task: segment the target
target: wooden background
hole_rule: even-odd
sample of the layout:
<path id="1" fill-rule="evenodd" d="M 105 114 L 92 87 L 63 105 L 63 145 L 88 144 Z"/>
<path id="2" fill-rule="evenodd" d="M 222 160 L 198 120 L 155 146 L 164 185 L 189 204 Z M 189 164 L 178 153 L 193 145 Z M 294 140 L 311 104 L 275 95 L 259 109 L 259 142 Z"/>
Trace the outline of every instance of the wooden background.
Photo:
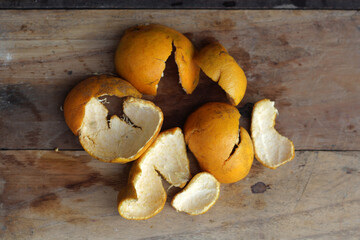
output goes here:
<path id="1" fill-rule="evenodd" d="M 360 136 L 359 132 L 360 114 L 360 15 L 358 11 L 318 11 L 176 10 L 50 10 L 46 11 L 32 10 L 25 11 L 3 10 L 0 14 L 0 213 L 0 238 L 11 239 L 360 239 Z M 66 95 L 75 84 L 93 74 L 114 73 L 113 59 L 117 43 L 126 28 L 141 23 L 163 23 L 187 35 L 198 48 L 215 39 L 221 42 L 244 70 L 248 79 L 248 88 L 244 99 L 238 107 L 242 115 L 241 124 L 248 129 L 252 104 L 265 97 L 274 100 L 281 115 L 276 119 L 279 132 L 293 140 L 297 151 L 294 160 L 276 170 L 265 169 L 256 160 L 248 177 L 238 183 L 222 185 L 220 199 L 208 213 L 194 217 L 175 211 L 168 203 L 160 214 L 146 221 L 128 221 L 119 216 L 116 209 L 116 194 L 125 185 L 130 165 L 106 164 L 93 159 L 82 150 L 77 139 L 66 126 L 61 108 Z M 165 119 L 163 129 L 182 125 L 189 113 L 208 101 L 228 101 L 221 89 L 202 74 L 199 86 L 192 95 L 186 95 L 178 84 L 177 71 L 174 61 L 170 58 L 156 97 L 144 96 L 163 108 Z M 199 169 L 193 156 L 189 153 L 193 174 Z M 168 202 L 179 189 L 173 188 L 168 191 Z"/>
<path id="2" fill-rule="evenodd" d="M 159 1 L 143 0 L 139 0 L 135 1 L 131 0 L 87 0 L 85 1 L 73 0 L 3 0 L 0 3 L 0 9 L 109 9 L 107 8 L 114 9 L 167 9 L 202 9 L 324 9 L 340 9 L 355 10 L 360 8 L 360 2 L 356 0 L 272 0 L 263 1 L 257 0 L 252 0 L 248 1 L 244 0 L 163 0 Z"/>

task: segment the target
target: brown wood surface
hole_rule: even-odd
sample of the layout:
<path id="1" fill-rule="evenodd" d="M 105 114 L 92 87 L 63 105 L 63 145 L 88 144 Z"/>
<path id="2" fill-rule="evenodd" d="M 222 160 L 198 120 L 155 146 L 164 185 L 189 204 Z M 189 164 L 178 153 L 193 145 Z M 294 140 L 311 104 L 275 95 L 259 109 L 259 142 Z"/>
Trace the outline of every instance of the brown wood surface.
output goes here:
<path id="1" fill-rule="evenodd" d="M 199 48 L 207 41 L 217 39 L 225 46 L 243 68 L 248 78 L 248 87 L 244 100 L 240 103 L 239 108 L 243 107 L 243 124 L 248 125 L 251 104 L 263 98 L 275 100 L 280 113 L 277 126 L 279 131 L 294 141 L 296 149 L 316 150 L 360 150 L 360 135 L 358 131 L 360 119 L 360 86 L 359 82 L 360 68 L 360 14 L 355 11 L 247 11 L 173 10 L 93 10 L 71 11 L 0 11 L 0 137 L 0 149 L 81 149 L 77 139 L 73 136 L 65 124 L 60 108 L 68 91 L 78 82 L 95 73 L 114 73 L 113 58 L 117 43 L 125 29 L 136 24 L 155 22 L 165 24 L 186 34 Z M 187 115 L 202 104 L 209 101 L 226 101 L 225 93 L 202 74 L 199 88 L 191 95 L 186 95 L 178 84 L 177 70 L 174 64 L 169 64 L 164 79 L 160 82 L 159 95 L 151 99 L 162 108 L 165 114 L 164 129 L 175 126 L 182 126 Z"/>
<path id="2" fill-rule="evenodd" d="M 30 11 L 0 11 L 0 239 L 360 239 L 360 136 L 359 132 L 360 88 L 360 14 L 356 11 L 294 11 L 126 10 Z M 244 99 L 238 107 L 242 115 L 241 124 L 248 129 L 252 104 L 265 97 L 275 101 L 280 114 L 277 120 L 277 129 L 294 141 L 297 150 L 295 159 L 275 170 L 266 169 L 255 160 L 248 178 L 233 184 L 222 184 L 219 200 L 209 212 L 199 217 L 176 212 L 169 203 L 179 189 L 170 187 L 164 182 L 169 196 L 164 211 L 147 221 L 130 221 L 119 217 L 116 208 L 116 193 L 125 186 L 131 164 L 108 164 L 95 160 L 82 151 L 77 139 L 66 126 L 61 108 L 66 95 L 75 84 L 89 76 L 100 73 L 114 73 L 113 58 L 117 43 L 126 28 L 140 23 L 163 23 L 186 34 L 198 48 L 215 39 L 220 41 L 244 69 L 248 79 L 248 89 Z M 208 101 L 227 101 L 225 94 L 217 85 L 201 74 L 200 84 L 192 95 L 186 95 L 178 83 L 175 61 L 170 57 L 156 97 L 144 96 L 163 108 L 165 119 L 163 129 L 182 125 L 189 113 Z M 191 170 L 194 174 L 200 170 L 190 152 Z M 120 103 L 111 97 L 112 107 Z M 53 148 L 61 148 L 56 153 Z"/>
<path id="3" fill-rule="evenodd" d="M 168 200 L 162 212 L 147 221 L 128 221 L 117 215 L 116 200 L 118 190 L 125 185 L 129 169 L 129 165 L 103 163 L 93 159 L 82 151 L 1 151 L 0 180 L 1 205 L 0 212 L 0 238 L 5 239 L 300 239 L 358 239 L 360 235 L 360 189 L 358 185 L 360 181 L 360 152 L 299 151 L 295 160 L 275 170 L 267 169 L 255 161 L 248 178 L 233 184 L 222 184 L 219 201 L 205 215 L 193 216 L 176 212 L 169 203 L 174 195 L 179 189 L 174 187 L 168 190 Z M 190 156 L 192 173 L 196 172 L 197 168 L 194 159 Z"/>

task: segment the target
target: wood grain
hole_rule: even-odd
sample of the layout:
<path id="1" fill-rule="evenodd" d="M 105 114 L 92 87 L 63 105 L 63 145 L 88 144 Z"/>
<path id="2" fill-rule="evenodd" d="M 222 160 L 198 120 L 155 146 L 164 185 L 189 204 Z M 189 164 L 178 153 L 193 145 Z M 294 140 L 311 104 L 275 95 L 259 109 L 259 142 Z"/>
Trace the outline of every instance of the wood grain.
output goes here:
<path id="1" fill-rule="evenodd" d="M 344 0 L 340 1 L 334 0 L 278 0 L 256 1 L 230 0 L 176 0 L 178 1 L 170 0 L 155 1 L 139 0 L 136 1 L 128 0 L 115 1 L 111 0 L 89 0 L 85 1 L 67 0 L 50 0 L 52 1 L 44 0 L 2 0 L 0 3 L 0 9 L 105 9 L 119 9 L 123 8 L 130 9 L 207 9 L 353 9 L 355 10 L 360 8 L 360 4 L 358 1 L 350 0 Z"/>
<path id="2" fill-rule="evenodd" d="M 311 150 L 360 150 L 360 135 L 358 131 L 360 120 L 360 94 L 359 76 L 360 72 L 360 16 L 358 11 L 213 11 L 208 10 L 200 11 L 121 10 L 45 11 L 0 11 L 0 136 L 7 136 L 0 139 L 0 149 L 81 149 L 77 139 L 66 126 L 60 108 L 68 91 L 78 82 L 95 73 L 114 73 L 113 57 L 117 42 L 125 29 L 136 24 L 152 22 L 163 23 L 178 30 L 188 36 L 198 48 L 208 41 L 216 39 L 224 45 L 244 69 L 248 79 L 248 88 L 244 99 L 239 106 L 243 114 L 242 124 L 247 127 L 252 104 L 265 97 L 275 101 L 280 114 L 277 120 L 277 127 L 280 132 L 294 141 L 296 149 Z M 225 93 L 202 74 L 199 88 L 191 95 L 184 94 L 178 84 L 177 71 L 175 64 L 169 63 L 164 79 L 160 83 L 159 94 L 155 98 L 145 97 L 152 100 L 162 108 L 165 114 L 164 129 L 176 126 L 182 126 L 188 114 L 204 103 L 211 101 L 226 101 Z"/>
<path id="3" fill-rule="evenodd" d="M 117 192 L 125 185 L 130 165 L 108 164 L 93 159 L 82 151 L 0 151 L 0 158 L 0 238 L 5 239 L 358 239 L 360 235 L 360 189 L 358 185 L 360 178 L 360 152 L 297 151 L 295 160 L 275 170 L 266 169 L 256 161 L 247 178 L 234 184 L 222 184 L 219 201 L 206 214 L 198 216 L 190 216 L 183 213 L 177 213 L 171 206 L 169 202 L 179 189 L 175 188 L 168 189 L 168 200 L 162 212 L 147 221 L 130 221 L 122 218 L 117 214 L 116 203 Z M 190 154 L 191 170 L 194 174 L 198 169 Z M 164 182 L 165 190 L 169 186 Z"/>

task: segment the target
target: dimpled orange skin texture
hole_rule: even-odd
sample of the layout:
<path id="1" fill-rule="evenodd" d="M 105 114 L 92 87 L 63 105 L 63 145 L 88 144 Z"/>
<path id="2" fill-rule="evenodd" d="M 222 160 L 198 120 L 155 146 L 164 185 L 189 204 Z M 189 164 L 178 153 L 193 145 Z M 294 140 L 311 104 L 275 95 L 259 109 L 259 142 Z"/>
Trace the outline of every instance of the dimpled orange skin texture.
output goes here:
<path id="1" fill-rule="evenodd" d="M 232 153 L 235 144 L 236 144 L 239 134 L 239 122 L 240 114 L 235 107 L 225 103 L 212 102 L 204 105 L 191 114 L 186 121 L 184 128 L 185 140 L 194 155 L 198 161 L 201 169 L 210 173 L 221 183 L 231 183 L 236 182 L 244 178 L 249 173 L 254 157 L 254 153 L 252 141 L 248 133 L 245 129 L 240 127 L 240 137 L 241 141 L 236 150 Z"/>
<path id="2" fill-rule="evenodd" d="M 244 72 L 232 56 L 230 56 L 225 48 L 218 42 L 214 42 L 206 46 L 196 55 L 194 59 L 196 63 L 200 66 L 201 70 L 210 78 L 218 84 L 227 94 L 230 101 L 233 105 L 237 106 L 244 97 L 247 85 L 247 80 Z"/>
<path id="3" fill-rule="evenodd" d="M 88 102 L 93 97 L 97 98 L 105 95 L 121 97 L 131 96 L 141 98 L 142 96 L 133 86 L 123 79 L 111 76 L 103 75 L 91 77 L 79 83 L 70 91 L 65 100 L 64 107 L 64 114 L 65 120 L 67 124 L 73 133 L 78 137 L 79 133 L 85 113 L 85 106 Z"/>
<path id="4" fill-rule="evenodd" d="M 157 24 L 151 24 L 144 26 L 136 26 L 126 30 L 118 45 L 115 56 L 115 67 L 118 74 L 128 81 L 143 94 L 156 95 L 157 91 L 157 87 L 165 67 L 165 62 L 172 53 L 173 43 L 176 49 L 175 54 L 175 59 L 179 72 L 181 84 L 187 94 L 191 94 L 197 86 L 199 79 L 199 68 L 193 60 L 195 49 L 192 43 L 182 34 L 168 27 Z"/>

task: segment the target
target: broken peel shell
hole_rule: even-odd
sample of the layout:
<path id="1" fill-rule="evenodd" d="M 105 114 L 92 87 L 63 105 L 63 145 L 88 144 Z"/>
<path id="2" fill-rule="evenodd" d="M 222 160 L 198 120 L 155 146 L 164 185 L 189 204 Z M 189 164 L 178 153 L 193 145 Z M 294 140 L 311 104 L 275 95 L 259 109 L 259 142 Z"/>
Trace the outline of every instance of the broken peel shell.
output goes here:
<path id="1" fill-rule="evenodd" d="M 238 105 L 243 98 L 244 97 L 247 85 L 247 80 L 244 72 L 234 59 L 220 43 L 215 42 L 206 46 L 197 53 L 195 57 L 195 62 L 199 65 L 201 69 L 205 74 L 219 85 L 227 94 L 228 98 L 232 105 Z"/>
<path id="2" fill-rule="evenodd" d="M 163 120 L 163 114 L 160 108 L 151 102 L 140 99 L 141 95 L 137 90 L 124 80 L 114 77 L 102 75 L 89 78 L 81 82 L 72 89 L 65 100 L 64 107 L 64 114 L 66 122 L 73 133 L 79 137 L 80 142 L 84 149 L 92 156 L 102 161 L 107 162 L 125 163 L 137 159 L 152 143 L 160 131 Z M 113 115 L 108 121 L 108 110 L 98 98 L 106 95 L 120 97 L 128 97 L 124 100 L 123 107 L 124 116 Z"/>
<path id="3" fill-rule="evenodd" d="M 191 94 L 197 86 L 199 79 L 199 68 L 194 61 L 193 57 L 195 53 L 195 49 L 191 41 L 182 34 L 171 28 L 158 24 L 145 25 L 132 27 L 126 30 L 118 45 L 115 56 L 115 65 L 117 73 L 128 81 L 143 94 L 156 95 L 158 84 L 163 74 L 165 67 L 165 63 L 171 54 L 174 44 L 175 50 L 175 61 L 178 67 L 180 82 L 184 90 L 187 94 Z"/>
<path id="4" fill-rule="evenodd" d="M 244 178 L 249 173 L 254 157 L 253 145 L 250 136 L 244 128 L 239 128 L 240 113 L 235 107 L 229 104 L 216 102 L 211 102 L 202 106 L 190 115 L 186 121 L 184 128 L 185 140 L 189 148 L 196 158 L 202 170 L 211 173 L 220 183 L 231 183 L 236 182 Z"/>
<path id="5" fill-rule="evenodd" d="M 160 133 L 155 141 L 139 159 L 135 161 L 130 171 L 128 183 L 127 187 L 120 192 L 118 196 L 118 210 L 120 215 L 126 219 L 135 220 L 144 220 L 153 217 L 163 209 L 167 196 L 162 184 L 161 176 L 172 185 L 176 187 L 184 187 L 191 177 L 189 165 L 189 161 L 187 157 L 186 148 L 184 137 L 180 128 L 174 128 Z"/>

